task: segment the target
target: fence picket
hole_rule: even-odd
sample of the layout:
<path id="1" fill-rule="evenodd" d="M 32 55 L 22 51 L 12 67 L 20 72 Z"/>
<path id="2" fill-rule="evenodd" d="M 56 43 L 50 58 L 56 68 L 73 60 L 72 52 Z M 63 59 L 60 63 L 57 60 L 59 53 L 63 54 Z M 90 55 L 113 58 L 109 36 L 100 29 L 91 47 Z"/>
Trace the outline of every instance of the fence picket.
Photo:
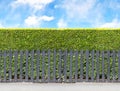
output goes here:
<path id="1" fill-rule="evenodd" d="M 118 52 L 118 81 L 120 81 L 120 49 Z"/>
<path id="2" fill-rule="evenodd" d="M 110 81 L 110 51 L 108 49 L 107 53 L 108 55 L 106 56 L 108 56 L 107 60 L 108 64 L 107 75 L 107 81 Z"/>
<path id="3" fill-rule="evenodd" d="M 54 50 L 53 59 L 54 60 L 53 67 L 54 67 L 53 70 L 53 81 L 56 82 L 56 50 Z"/>
<path id="4" fill-rule="evenodd" d="M 9 81 L 12 81 L 12 64 L 11 66 L 12 62 L 12 58 L 13 54 L 12 56 L 12 50 L 9 50 Z"/>
<path id="5" fill-rule="evenodd" d="M 75 82 L 77 82 L 78 78 L 78 51 L 76 51 L 75 54 Z"/>
<path id="6" fill-rule="evenodd" d="M 50 82 L 50 50 L 48 50 L 48 82 Z"/>
<path id="7" fill-rule="evenodd" d="M 1 68 L 2 61 L 1 63 L 2 59 L 2 51 L 0 49 L 0 82 L 2 78 L 1 79 L 2 71 L 1 73 L 2 67 Z"/>
<path id="8" fill-rule="evenodd" d="M 7 55 L 5 50 L 4 52 L 4 56 L 3 54 L 4 58 L 4 82 L 6 82 L 6 57 Z"/>
<path id="9" fill-rule="evenodd" d="M 23 52 L 24 51 L 20 50 L 20 81 L 23 81 Z"/>
<path id="10" fill-rule="evenodd" d="M 81 50 L 80 53 L 80 81 L 83 81 L 83 50 Z"/>
<path id="11" fill-rule="evenodd" d="M 61 73 L 62 69 L 61 71 L 62 62 L 62 58 L 61 60 L 62 56 L 62 52 L 63 51 L 59 50 L 59 82 L 63 81 L 62 80 L 61 77 Z"/>
<path id="12" fill-rule="evenodd" d="M 99 54 L 100 56 L 99 51 L 97 51 L 96 54 L 96 59 L 97 63 L 96 66 L 97 64 L 96 68 L 97 72 L 97 76 L 96 81 L 99 81 Z"/>
<path id="13" fill-rule="evenodd" d="M 102 51 L 102 81 L 106 80 L 105 79 L 104 72 L 104 51 Z"/>
<path id="14" fill-rule="evenodd" d="M 29 56 L 28 50 L 25 51 L 26 55 L 26 68 L 25 77 L 25 81 L 28 81 L 28 54 Z"/>
<path id="15" fill-rule="evenodd" d="M 45 66 L 44 68 L 45 64 L 45 50 L 43 50 L 42 53 L 42 82 L 45 82 L 45 68 L 44 70 Z"/>
<path id="16" fill-rule="evenodd" d="M 73 56 L 73 52 L 74 51 L 70 50 L 70 75 L 69 82 L 72 82 L 72 64 Z"/>
<path id="17" fill-rule="evenodd" d="M 67 61 L 67 50 L 65 50 L 64 55 L 64 82 L 68 81 L 67 80 L 66 75 L 67 67 L 67 63 L 66 65 Z"/>
<path id="18" fill-rule="evenodd" d="M 112 56 L 113 60 L 112 65 L 113 70 L 112 68 L 112 71 L 113 78 L 112 78 L 114 82 L 116 78 L 115 73 L 115 66 L 116 58 L 115 60 L 116 54 L 114 50 L 112 52 L 113 55 Z"/>
<path id="19" fill-rule="evenodd" d="M 90 51 L 86 50 L 86 81 L 90 80 L 88 79 L 89 67 L 89 52 Z"/>
<path id="20" fill-rule="evenodd" d="M 92 71 L 91 80 L 93 83 L 94 79 L 94 49 L 92 52 Z"/>
<path id="21" fill-rule="evenodd" d="M 15 58 L 15 78 L 14 79 L 16 83 L 17 80 L 17 67 L 18 55 L 18 51 L 16 51 L 14 52 Z"/>
<path id="22" fill-rule="evenodd" d="M 35 81 L 34 80 L 34 50 L 32 50 L 31 53 L 31 82 Z"/>
<path id="23" fill-rule="evenodd" d="M 40 69 L 40 50 L 37 50 L 37 62 L 36 66 L 37 64 L 36 68 L 37 72 L 36 70 L 37 74 L 36 81 L 39 82 L 40 71 L 39 73 Z"/>

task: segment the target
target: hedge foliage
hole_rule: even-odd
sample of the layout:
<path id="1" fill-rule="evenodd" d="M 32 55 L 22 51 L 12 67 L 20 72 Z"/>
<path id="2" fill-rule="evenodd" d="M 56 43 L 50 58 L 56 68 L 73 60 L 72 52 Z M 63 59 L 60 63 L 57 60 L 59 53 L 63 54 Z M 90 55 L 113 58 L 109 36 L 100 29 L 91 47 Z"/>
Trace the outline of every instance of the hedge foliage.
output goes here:
<path id="1" fill-rule="evenodd" d="M 34 50 L 38 49 L 42 50 L 45 49 L 45 50 L 49 49 L 53 50 L 54 49 L 58 50 L 59 49 L 66 50 L 64 49 L 71 50 L 69 49 L 78 50 L 82 50 L 80 49 L 86 50 L 86 49 L 90 50 L 94 49 L 95 50 L 119 50 L 120 48 L 120 29 L 0 29 L 0 50 L 10 50 L 8 49 L 17 50 L 24 50 L 28 49 L 29 50 L 36 49 Z M 105 31 L 102 31 L 103 30 Z"/>

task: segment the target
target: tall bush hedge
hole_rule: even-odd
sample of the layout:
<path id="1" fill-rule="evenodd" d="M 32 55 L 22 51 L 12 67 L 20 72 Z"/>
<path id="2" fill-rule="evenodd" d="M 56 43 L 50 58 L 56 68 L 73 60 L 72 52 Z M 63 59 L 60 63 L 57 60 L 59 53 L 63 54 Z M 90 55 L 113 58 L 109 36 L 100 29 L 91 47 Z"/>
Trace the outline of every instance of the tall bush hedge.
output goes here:
<path id="1" fill-rule="evenodd" d="M 38 49 L 42 50 L 45 49 L 45 50 L 49 49 L 53 50 L 54 49 L 58 50 L 59 49 L 66 50 L 64 49 L 72 50 L 70 49 L 77 50 L 82 50 L 80 49 L 86 50 L 86 49 L 90 50 L 94 49 L 95 50 L 119 50 L 120 48 L 120 29 L 0 29 L 0 50 L 7 50 L 11 49 L 14 50 L 24 50 L 28 49 L 29 50 L 36 49 L 34 50 Z"/>

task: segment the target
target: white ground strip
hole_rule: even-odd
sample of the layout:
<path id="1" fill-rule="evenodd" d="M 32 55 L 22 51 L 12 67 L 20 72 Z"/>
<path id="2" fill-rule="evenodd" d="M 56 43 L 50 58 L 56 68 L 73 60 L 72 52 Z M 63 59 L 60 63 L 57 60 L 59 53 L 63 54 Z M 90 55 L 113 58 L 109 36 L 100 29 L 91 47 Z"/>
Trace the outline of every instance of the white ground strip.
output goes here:
<path id="1" fill-rule="evenodd" d="M 68 83 L 67 84 L 65 83 L 0 83 L 0 91 L 120 91 L 120 83 L 70 83 L 72 84 Z"/>

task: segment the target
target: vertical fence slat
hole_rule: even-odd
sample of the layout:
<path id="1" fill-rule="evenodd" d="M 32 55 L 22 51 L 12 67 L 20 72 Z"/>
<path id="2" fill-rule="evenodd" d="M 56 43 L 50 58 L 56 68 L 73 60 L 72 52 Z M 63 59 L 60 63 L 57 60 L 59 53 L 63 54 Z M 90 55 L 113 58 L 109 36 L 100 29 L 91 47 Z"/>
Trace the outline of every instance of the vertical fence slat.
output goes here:
<path id="1" fill-rule="evenodd" d="M 112 64 L 112 70 L 113 80 L 114 82 L 116 78 L 115 73 L 115 63 L 116 59 L 115 58 L 116 54 L 114 50 L 112 52 L 113 63 Z"/>
<path id="2" fill-rule="evenodd" d="M 59 50 L 59 82 L 63 81 L 62 80 L 61 77 L 61 70 L 62 58 L 61 60 L 62 56 L 62 52 L 63 51 Z"/>
<path id="3" fill-rule="evenodd" d="M 16 82 L 17 80 L 17 67 L 18 55 L 18 51 L 15 51 L 14 55 L 15 57 L 15 78 L 14 78 Z"/>
<path id="4" fill-rule="evenodd" d="M 97 75 L 97 79 L 95 80 L 99 81 L 99 51 L 97 51 L 96 54 L 96 60 L 97 62 L 96 67 Z"/>
<path id="5" fill-rule="evenodd" d="M 80 53 L 80 80 L 82 83 L 83 79 L 83 50 L 81 50 Z"/>
<path id="6" fill-rule="evenodd" d="M 104 51 L 102 51 L 102 81 L 106 80 L 105 79 L 104 72 Z"/>
<path id="7" fill-rule="evenodd" d="M 120 81 L 120 49 L 118 52 L 118 81 Z"/>
<path id="8" fill-rule="evenodd" d="M 45 65 L 45 50 L 43 50 L 42 53 L 42 82 L 45 82 L 45 71 L 44 73 L 45 69 L 44 70 L 45 66 L 44 68 Z"/>
<path id="9" fill-rule="evenodd" d="M 81 50 L 80 53 L 80 80 L 82 83 L 83 79 L 83 50 Z"/>
<path id="10" fill-rule="evenodd" d="M 2 51 L 0 49 L 0 82 L 1 80 L 1 76 L 2 74 L 1 69 L 2 71 L 1 67 L 2 61 L 1 63 L 2 59 L 1 61 L 2 57 Z"/>
<path id="11" fill-rule="evenodd" d="M 92 71 L 91 80 L 93 83 L 94 79 L 94 49 L 92 52 Z"/>
<path id="12" fill-rule="evenodd" d="M 110 51 L 108 50 L 107 52 L 108 56 L 107 54 L 108 58 L 107 60 L 109 61 L 107 61 L 108 63 L 107 76 L 107 81 L 110 81 Z"/>
<path id="13" fill-rule="evenodd" d="M 50 82 L 50 50 L 48 50 L 48 82 Z"/>
<path id="14" fill-rule="evenodd" d="M 6 81 L 6 57 L 7 55 L 5 50 L 4 52 L 4 56 L 3 54 L 4 58 L 4 81 Z"/>
<path id="15" fill-rule="evenodd" d="M 9 81 L 12 81 L 12 50 L 10 50 L 9 53 Z"/>
<path id="16" fill-rule="evenodd" d="M 31 82 L 35 81 L 34 80 L 34 50 L 32 50 L 31 53 Z"/>
<path id="17" fill-rule="evenodd" d="M 76 51 L 75 54 L 75 82 L 77 82 L 78 78 L 78 51 Z"/>
<path id="18" fill-rule="evenodd" d="M 74 51 L 70 50 L 70 76 L 69 81 L 72 82 L 72 64 L 73 56 L 73 52 Z"/>
<path id="19" fill-rule="evenodd" d="M 40 69 L 40 50 L 37 50 L 37 65 L 36 63 L 37 67 L 36 68 L 37 72 L 37 76 L 36 81 L 38 82 L 39 81 L 39 77 L 40 71 L 39 73 Z"/>
<path id="20" fill-rule="evenodd" d="M 53 81 L 56 82 L 56 50 L 54 50 L 53 58 L 54 62 L 53 67 L 54 65 L 53 72 Z"/>
<path id="21" fill-rule="evenodd" d="M 86 50 L 86 81 L 88 81 L 88 77 L 89 69 L 89 52 L 90 51 Z"/>
<path id="22" fill-rule="evenodd" d="M 23 66 L 23 52 L 24 51 L 20 50 L 20 81 L 23 81 L 22 77 L 23 79 L 23 70 L 22 72 Z"/>
<path id="23" fill-rule="evenodd" d="M 28 81 L 28 53 L 29 55 L 28 50 L 26 50 L 26 68 L 25 77 L 25 81 Z"/>
<path id="24" fill-rule="evenodd" d="M 67 66 L 66 68 L 67 64 L 66 65 L 67 60 L 67 50 L 65 50 L 65 51 L 64 55 L 65 53 L 64 57 L 64 82 L 66 82 L 67 78 L 66 79 L 66 74 L 67 68 L 66 70 Z"/>

